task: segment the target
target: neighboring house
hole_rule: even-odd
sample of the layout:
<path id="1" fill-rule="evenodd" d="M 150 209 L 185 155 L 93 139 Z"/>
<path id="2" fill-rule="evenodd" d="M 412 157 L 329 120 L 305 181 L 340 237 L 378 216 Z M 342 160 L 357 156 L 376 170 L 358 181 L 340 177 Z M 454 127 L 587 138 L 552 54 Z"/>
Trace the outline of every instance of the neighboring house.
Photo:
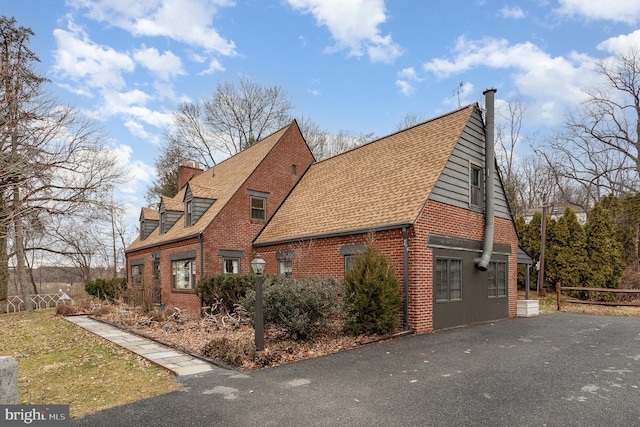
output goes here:
<path id="1" fill-rule="evenodd" d="M 582 207 L 574 204 L 566 203 L 551 203 L 547 210 L 549 218 L 557 221 L 564 213 L 565 209 L 569 206 L 575 213 L 578 221 L 580 225 L 584 226 L 587 221 L 587 211 Z M 540 208 L 526 209 L 523 215 L 524 220 L 528 224 L 536 213 L 542 213 L 542 207 L 538 207 Z"/>
<path id="2" fill-rule="evenodd" d="M 313 156 L 300 132 L 297 122 L 293 121 L 290 125 L 265 138 L 238 154 L 205 171 L 196 164 L 186 163 L 179 167 L 179 192 L 174 198 L 162 197 L 158 210 L 143 208 L 140 217 L 140 235 L 126 250 L 128 269 L 128 287 L 132 292 L 145 290 L 150 293 L 155 289 L 153 301 L 199 312 L 200 302 L 194 289 L 198 279 L 204 275 L 249 273 L 252 256 L 251 242 L 271 217 L 314 160 Z"/>
<path id="3" fill-rule="evenodd" d="M 340 280 L 356 255 L 370 242 L 389 258 L 401 285 L 404 327 L 421 333 L 470 323 L 516 316 L 518 238 L 493 155 L 493 89 L 487 93 L 487 127 L 476 103 L 382 138 L 315 164 L 296 126 L 280 131 L 214 168 L 217 178 L 225 164 L 244 165 L 243 157 L 260 157 L 249 150 L 261 151 L 264 161 L 255 161 L 240 172 L 243 184 L 223 189 L 227 181 L 208 181 L 209 171 L 193 177 L 174 199 L 163 199 L 156 228 L 145 236 L 153 226 L 155 213 L 142 210 L 141 235 L 127 250 L 130 286 L 135 285 L 134 267 L 150 258 L 159 265 L 163 303 L 197 307 L 193 291 L 182 290 L 185 282 L 190 290 L 200 274 L 248 272 L 252 252 L 258 252 L 266 262 L 266 272 L 304 277 L 310 275 L 330 275 Z M 298 136 L 297 155 L 283 162 L 283 170 L 276 173 L 261 164 L 275 161 L 266 146 L 278 147 L 279 134 L 296 130 Z M 249 199 L 255 196 L 270 202 L 263 220 L 248 220 L 254 207 Z M 184 224 L 188 200 L 199 200 L 200 219 L 190 227 Z M 144 264 L 144 278 L 152 281 L 155 266 Z M 286 164 L 297 164 L 297 175 L 286 178 Z M 485 139 L 490 160 L 485 163 Z M 230 193 L 224 200 L 218 193 L 223 191 Z M 242 261 L 237 269 L 233 259 Z M 217 200 L 208 207 L 206 200 Z M 493 212 L 485 220 L 485 211 Z"/>

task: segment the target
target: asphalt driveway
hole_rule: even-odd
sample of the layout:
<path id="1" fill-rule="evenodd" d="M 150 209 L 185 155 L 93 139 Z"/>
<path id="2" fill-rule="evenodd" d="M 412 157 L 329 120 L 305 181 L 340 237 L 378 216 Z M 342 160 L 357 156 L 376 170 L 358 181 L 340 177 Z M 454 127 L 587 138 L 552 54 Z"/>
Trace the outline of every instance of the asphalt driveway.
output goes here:
<path id="1" fill-rule="evenodd" d="M 398 339 L 328 356 L 255 372 L 243 373 L 221 370 L 198 376 L 182 377 L 183 390 L 103 411 L 71 421 L 72 426 L 293 426 L 476 426 L 625 426 L 640 425 L 640 319 L 631 317 L 598 316 L 556 313 L 530 318 L 517 318 Z"/>

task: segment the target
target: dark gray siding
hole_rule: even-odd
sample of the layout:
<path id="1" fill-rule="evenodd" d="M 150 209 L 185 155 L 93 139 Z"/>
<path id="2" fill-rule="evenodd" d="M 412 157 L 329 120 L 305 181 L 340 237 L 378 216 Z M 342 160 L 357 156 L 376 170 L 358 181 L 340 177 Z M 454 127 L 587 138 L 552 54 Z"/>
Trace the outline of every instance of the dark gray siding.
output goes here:
<path id="1" fill-rule="evenodd" d="M 485 165 L 484 158 L 485 153 L 484 144 L 484 125 L 478 109 L 472 115 L 432 191 L 429 199 L 466 209 L 472 209 L 469 204 L 469 173 L 470 163 L 484 169 Z M 494 177 L 495 213 L 497 217 L 510 219 L 511 215 L 507 205 L 505 194 L 496 171 Z M 484 208 L 477 210 L 480 212 L 484 212 Z"/>
<path id="2" fill-rule="evenodd" d="M 158 220 L 152 220 L 146 219 L 142 221 L 141 222 L 141 240 L 142 240 L 146 239 L 157 226 L 158 226 L 159 222 Z"/>
<path id="3" fill-rule="evenodd" d="M 167 232 L 178 220 L 183 215 L 183 211 L 175 211 L 167 210 L 165 211 L 166 225 L 165 223 L 163 232 Z"/>
<path id="4" fill-rule="evenodd" d="M 212 204 L 216 201 L 213 199 L 197 198 L 193 198 L 193 223 L 197 222 Z"/>
<path id="5" fill-rule="evenodd" d="M 192 224 L 187 225 L 187 226 L 195 224 L 215 201 L 215 199 L 193 197 L 190 187 L 187 187 L 184 200 L 186 202 L 190 200 L 192 201 Z"/>

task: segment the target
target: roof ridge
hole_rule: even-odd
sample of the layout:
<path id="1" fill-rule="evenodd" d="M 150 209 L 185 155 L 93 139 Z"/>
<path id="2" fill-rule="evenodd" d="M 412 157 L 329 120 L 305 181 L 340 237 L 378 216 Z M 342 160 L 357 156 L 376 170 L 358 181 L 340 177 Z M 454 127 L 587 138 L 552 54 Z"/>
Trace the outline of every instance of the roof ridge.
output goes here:
<path id="1" fill-rule="evenodd" d="M 247 152 L 251 150 L 258 145 L 280 132 L 291 126 L 295 120 L 294 118 L 291 122 L 259 140 L 256 141 L 256 142 L 235 154 L 225 159 L 213 166 L 208 169 L 215 168 L 215 166 L 218 166 Z"/>
<path id="2" fill-rule="evenodd" d="M 394 132 L 375 139 L 362 144 L 358 146 L 354 147 L 330 157 L 314 163 L 314 165 L 319 164 L 346 154 L 359 149 L 370 145 L 377 142 L 387 139 L 400 133 L 405 132 L 414 128 L 443 118 L 473 107 L 479 108 L 478 102 L 474 102 L 459 108 L 421 122 L 405 128 L 397 130 Z"/>

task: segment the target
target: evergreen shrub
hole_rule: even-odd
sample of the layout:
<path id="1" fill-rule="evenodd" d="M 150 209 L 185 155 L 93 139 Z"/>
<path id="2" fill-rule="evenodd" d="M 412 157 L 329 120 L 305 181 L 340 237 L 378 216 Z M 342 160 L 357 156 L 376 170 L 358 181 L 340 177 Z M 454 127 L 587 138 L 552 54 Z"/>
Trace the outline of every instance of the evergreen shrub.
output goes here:
<path id="1" fill-rule="evenodd" d="M 126 288 L 127 281 L 126 278 L 120 277 L 119 278 L 105 279 L 99 278 L 85 283 L 85 291 L 89 294 L 97 297 L 102 300 L 109 299 L 117 299 L 122 291 Z"/>
<path id="2" fill-rule="evenodd" d="M 345 322 L 347 331 L 353 335 L 367 334 L 366 335 L 393 333 L 396 329 L 399 321 L 399 313 L 402 301 L 399 291 L 398 281 L 392 268 L 385 257 L 372 245 L 367 245 L 365 252 L 357 255 L 353 266 L 345 275 L 343 284 L 344 288 L 344 300 Z"/>
<path id="3" fill-rule="evenodd" d="M 310 339 L 327 329 L 329 319 L 339 313 L 340 307 L 338 300 L 339 294 L 339 284 L 331 277 L 322 278 L 314 277 L 303 279 L 295 279 L 279 275 L 266 275 L 263 281 L 263 309 L 265 325 L 270 324 L 282 330 L 295 340 Z M 253 320 L 255 317 L 255 288 L 248 291 L 241 303 Z"/>

